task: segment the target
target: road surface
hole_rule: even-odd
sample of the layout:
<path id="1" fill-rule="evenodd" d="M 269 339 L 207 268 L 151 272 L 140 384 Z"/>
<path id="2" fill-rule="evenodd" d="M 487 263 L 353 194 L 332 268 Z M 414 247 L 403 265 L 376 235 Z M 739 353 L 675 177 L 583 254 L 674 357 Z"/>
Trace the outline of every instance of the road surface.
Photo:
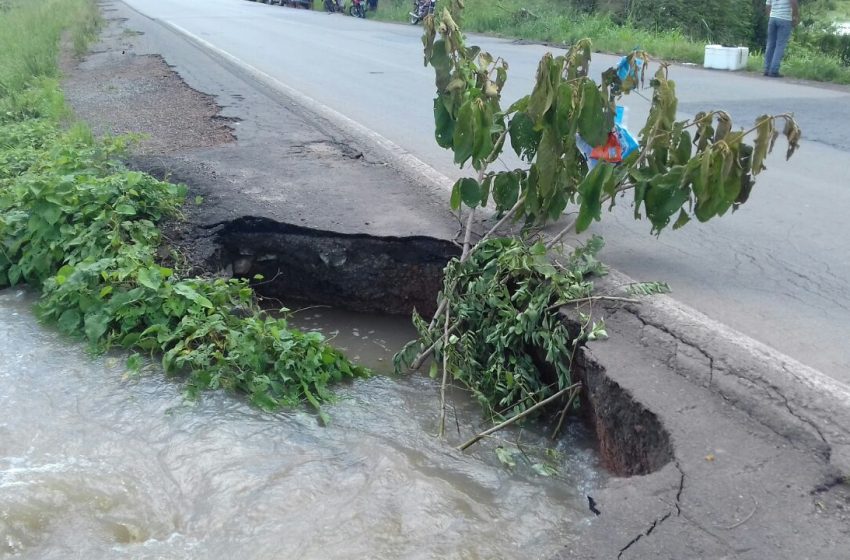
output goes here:
<path id="1" fill-rule="evenodd" d="M 680 231 L 666 231 L 658 238 L 649 235 L 649 222 L 634 222 L 626 202 L 591 229 L 608 240 L 602 260 L 639 280 L 662 280 L 671 284 L 676 298 L 752 337 L 845 383 L 850 383 L 850 300 L 850 228 L 847 217 L 850 203 L 850 88 L 818 86 L 676 65 L 670 73 L 677 83 L 682 117 L 704 109 L 726 109 L 742 127 L 764 113 L 794 112 L 803 130 L 802 148 L 788 164 L 781 153 L 773 154 L 748 203 L 734 214 L 708 224 L 690 224 Z M 360 123 L 397 144 L 448 177 L 455 178 L 465 174 L 453 167 L 451 155 L 434 144 L 432 119 L 433 71 L 422 66 L 420 28 L 234 0 L 126 0 L 127 4 L 150 18 L 181 28 L 244 63 Z M 539 57 L 550 48 L 473 35 L 469 42 L 506 59 L 511 66 L 504 94 L 505 105 L 530 90 Z M 626 101 L 633 130 L 648 110 L 648 100 L 632 95 Z M 592 72 L 597 74 L 617 61 L 617 56 L 595 55 Z M 186 65 L 176 64 L 178 72 L 199 72 Z"/>

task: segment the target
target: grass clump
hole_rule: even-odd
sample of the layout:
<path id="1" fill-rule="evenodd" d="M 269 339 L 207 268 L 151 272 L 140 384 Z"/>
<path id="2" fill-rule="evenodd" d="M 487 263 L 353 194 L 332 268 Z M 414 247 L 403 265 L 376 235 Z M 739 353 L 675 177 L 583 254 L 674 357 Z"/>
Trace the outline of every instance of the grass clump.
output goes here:
<path id="1" fill-rule="evenodd" d="M 126 168 L 121 162 L 129 141 L 121 138 L 97 142 L 86 125 L 62 126 L 67 110 L 55 80 L 57 45 L 65 29 L 84 38 L 95 26 L 93 3 L 83 0 L 37 4 L 13 3 L 8 19 L 0 20 L 0 38 L 19 32 L 18 26 L 50 14 L 45 29 L 13 50 L 0 51 L 0 108 L 0 288 L 26 283 L 43 291 L 36 310 L 41 318 L 57 324 L 61 332 L 86 341 L 98 352 L 115 346 L 161 356 L 166 373 L 186 373 L 190 392 L 220 388 L 246 393 L 252 403 L 267 410 L 307 401 L 316 407 L 331 396 L 327 386 L 336 381 L 369 373 L 326 344 L 319 333 L 302 333 L 288 328 L 286 320 L 265 315 L 255 302 L 253 291 L 245 280 L 183 278 L 178 270 L 165 266 L 157 259 L 162 238 L 158 225 L 163 219 L 178 217 L 187 189 Z M 129 364 L 138 367 L 142 359 L 134 354 Z"/>

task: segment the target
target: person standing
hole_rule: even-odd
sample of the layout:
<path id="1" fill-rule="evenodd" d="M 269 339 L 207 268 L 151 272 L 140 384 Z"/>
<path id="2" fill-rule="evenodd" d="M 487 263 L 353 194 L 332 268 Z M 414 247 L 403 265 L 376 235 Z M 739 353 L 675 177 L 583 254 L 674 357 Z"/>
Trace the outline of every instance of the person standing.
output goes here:
<path id="1" fill-rule="evenodd" d="M 771 77 L 782 77 L 778 70 L 787 44 L 793 29 L 799 22 L 799 11 L 798 0 L 766 0 L 766 7 L 769 17 L 767 32 L 767 43 L 765 53 L 765 62 L 764 75 Z"/>

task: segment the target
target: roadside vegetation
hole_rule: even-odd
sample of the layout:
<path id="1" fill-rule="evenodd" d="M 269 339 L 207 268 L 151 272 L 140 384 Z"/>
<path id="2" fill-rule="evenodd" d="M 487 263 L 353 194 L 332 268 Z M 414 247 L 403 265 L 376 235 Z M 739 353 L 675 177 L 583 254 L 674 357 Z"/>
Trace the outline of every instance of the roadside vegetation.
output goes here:
<path id="1" fill-rule="evenodd" d="M 324 342 L 319 333 L 303 333 L 289 328 L 285 319 L 270 317 L 259 309 L 247 281 L 183 277 L 177 252 L 164 259 L 159 222 L 179 217 L 187 189 L 125 168 L 121 161 L 130 140 L 122 137 L 96 141 L 84 123 L 73 124 L 59 88 L 57 62 L 61 40 L 70 41 L 80 53 L 99 26 L 98 10 L 92 0 L 4 1 L 0 29 L 0 288 L 24 284 L 43 292 L 37 307 L 38 315 L 72 337 L 87 341 L 96 352 L 119 347 L 162 358 L 165 372 L 184 375 L 191 393 L 204 389 L 223 388 L 247 394 L 253 404 L 269 410 L 306 401 L 317 407 L 331 396 L 327 387 L 335 381 L 369 374 Z M 130 366 L 141 366 L 141 354 L 131 355 Z"/>
<path id="2" fill-rule="evenodd" d="M 682 0 L 501 0 L 466 0 L 465 31 L 569 46 L 581 38 L 591 38 L 594 51 L 624 55 L 635 49 L 643 50 L 658 60 L 702 64 L 705 45 L 711 43 L 749 46 L 751 50 L 749 70 L 762 71 L 766 20 L 763 0 L 712 0 L 696 3 Z M 850 84 L 850 36 L 837 36 L 829 30 L 833 21 L 850 21 L 850 14 L 844 19 L 843 12 L 848 9 L 846 0 L 801 0 L 803 17 L 801 25 L 796 29 L 782 66 L 783 74 L 801 79 Z M 369 12 L 369 16 L 388 21 L 406 21 L 413 2 L 406 0 L 380 0 L 378 12 Z"/>

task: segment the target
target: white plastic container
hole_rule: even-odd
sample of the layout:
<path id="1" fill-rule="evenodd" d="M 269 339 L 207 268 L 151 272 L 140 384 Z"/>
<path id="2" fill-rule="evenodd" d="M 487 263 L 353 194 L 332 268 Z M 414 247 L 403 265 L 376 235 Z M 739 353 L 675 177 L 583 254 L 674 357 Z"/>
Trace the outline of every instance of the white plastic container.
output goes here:
<path id="1" fill-rule="evenodd" d="M 748 59 L 749 51 L 748 47 L 725 47 L 721 45 L 706 45 L 705 50 L 704 67 L 709 68 L 732 71 L 739 70 L 746 68 Z"/>

